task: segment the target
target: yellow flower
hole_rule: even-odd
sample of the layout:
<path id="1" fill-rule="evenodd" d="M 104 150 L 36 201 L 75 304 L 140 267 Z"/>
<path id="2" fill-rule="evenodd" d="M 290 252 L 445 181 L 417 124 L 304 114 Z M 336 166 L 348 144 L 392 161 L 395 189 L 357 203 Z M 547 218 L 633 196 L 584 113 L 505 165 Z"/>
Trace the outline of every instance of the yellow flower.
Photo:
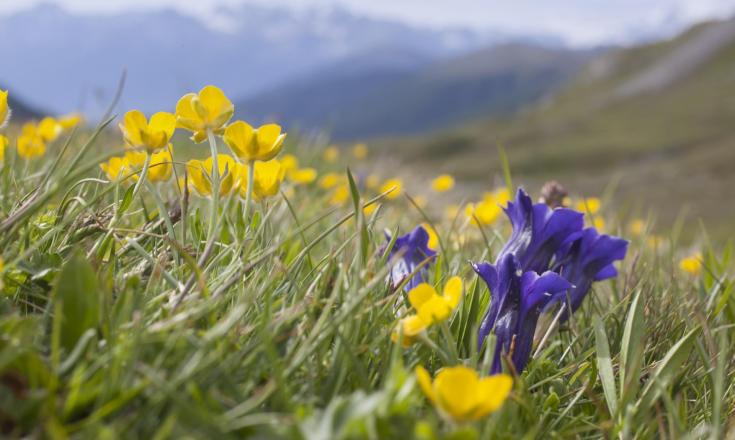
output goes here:
<path id="1" fill-rule="evenodd" d="M 100 163 L 99 166 L 111 181 L 122 181 L 124 177 L 131 173 L 132 168 L 125 157 L 112 157 L 106 162 Z"/>
<path id="2" fill-rule="evenodd" d="M 497 203 L 494 198 L 490 199 L 486 198 L 475 204 L 468 204 L 465 208 L 465 214 L 473 223 L 483 225 L 489 225 L 494 223 L 499 217 L 502 211 L 500 207 Z"/>
<path id="3" fill-rule="evenodd" d="M 299 168 L 299 163 L 298 158 L 291 154 L 283 154 L 280 159 L 281 165 L 283 169 L 286 173 L 295 170 Z"/>
<path id="4" fill-rule="evenodd" d="M 330 201 L 331 205 L 341 205 L 345 203 L 350 197 L 350 190 L 348 184 L 344 183 L 337 186 L 331 196 Z"/>
<path id="5" fill-rule="evenodd" d="M 436 192 L 445 192 L 450 190 L 454 187 L 455 183 L 454 179 L 451 175 L 447 174 L 443 174 L 435 178 L 432 182 L 432 189 Z"/>
<path id="6" fill-rule="evenodd" d="M 696 276 L 700 274 L 702 269 L 702 255 L 699 251 L 690 256 L 682 259 L 679 264 L 680 269 L 688 273 L 693 276 Z"/>
<path id="7" fill-rule="evenodd" d="M 369 216 L 377 209 L 378 205 L 378 203 L 374 203 L 372 204 L 367 206 L 363 208 L 363 213 L 365 217 Z"/>
<path id="8" fill-rule="evenodd" d="M 0 130 L 4 127 L 9 119 L 10 115 L 10 109 L 8 105 L 8 91 L 0 90 Z"/>
<path id="9" fill-rule="evenodd" d="M 325 189 L 330 189 L 335 187 L 340 184 L 343 180 L 343 176 L 339 174 L 335 173 L 327 173 L 320 178 L 318 184 L 320 188 Z"/>
<path id="10" fill-rule="evenodd" d="M 23 125 L 21 133 L 17 140 L 17 150 L 20 157 L 28 160 L 43 156 L 46 150 L 46 145 L 35 124 L 29 122 Z"/>
<path id="11" fill-rule="evenodd" d="M 316 179 L 317 173 L 315 169 L 311 168 L 301 168 L 288 171 L 288 177 L 290 181 L 299 185 L 303 185 L 311 183 Z"/>
<path id="12" fill-rule="evenodd" d="M 385 196 L 387 199 L 392 200 L 397 198 L 401 195 L 402 191 L 402 187 L 403 183 L 400 179 L 395 178 L 393 179 L 389 179 L 384 182 L 379 192 L 384 193 L 390 190 L 393 190 Z"/>
<path id="13" fill-rule="evenodd" d="M 52 142 L 57 139 L 64 129 L 62 127 L 55 118 L 48 116 L 42 119 L 39 123 L 37 128 L 40 136 L 46 143 Z"/>
<path id="14" fill-rule="evenodd" d="M 438 248 L 439 243 L 438 239 L 438 236 L 435 230 L 427 223 L 422 223 L 421 226 L 426 230 L 428 235 L 429 235 L 428 247 L 433 250 L 439 249 Z"/>
<path id="15" fill-rule="evenodd" d="M 261 126 L 256 130 L 244 121 L 237 121 L 225 128 L 224 137 L 225 141 L 235 155 L 242 161 L 251 161 L 255 160 L 264 161 L 268 161 L 274 158 L 282 149 L 286 134 L 281 132 L 281 127 L 276 124 L 268 124 Z"/>
<path id="16" fill-rule="evenodd" d="M 648 237 L 647 238 L 646 243 L 649 248 L 653 250 L 657 250 L 665 246 L 664 238 L 658 235 L 652 235 Z"/>
<path id="17" fill-rule="evenodd" d="M 582 212 L 587 213 L 591 215 L 595 215 L 599 212 L 601 205 L 600 199 L 595 197 L 585 198 L 579 201 L 576 206 L 576 210 Z"/>
<path id="18" fill-rule="evenodd" d="M 63 131 L 67 131 L 75 127 L 81 123 L 83 119 L 82 115 L 79 113 L 72 113 L 67 115 L 61 116 L 58 120 L 58 122 L 61 127 Z"/>
<path id="19" fill-rule="evenodd" d="M 497 205 L 501 206 L 506 206 L 511 199 L 511 194 L 507 187 L 502 187 L 494 191 L 485 194 L 484 199 L 488 201 L 493 201 Z"/>
<path id="20" fill-rule="evenodd" d="M 284 172 L 281 163 L 277 160 L 273 160 L 266 162 L 255 162 L 254 166 L 253 185 L 253 196 L 255 200 L 260 200 L 277 195 L 284 176 Z M 241 170 L 243 174 L 240 178 L 240 195 L 247 198 L 248 184 L 244 166 Z"/>
<path id="21" fill-rule="evenodd" d="M 367 157 L 368 153 L 368 149 L 367 145 L 363 143 L 360 143 L 353 146 L 352 151 L 353 156 L 357 159 L 364 159 Z"/>
<path id="22" fill-rule="evenodd" d="M 462 294 L 462 279 L 456 276 L 449 279 L 445 285 L 442 295 L 438 294 L 432 286 L 426 283 L 422 283 L 409 291 L 408 295 L 409 301 L 417 313 L 401 320 L 399 324 L 403 339 L 402 344 L 406 346 L 411 344 L 417 335 L 433 324 L 441 322 L 447 319 L 458 305 Z M 398 328 L 392 332 L 391 338 L 395 343 L 398 339 Z"/>
<path id="23" fill-rule="evenodd" d="M 207 139 L 207 129 L 216 134 L 222 134 L 226 123 L 231 119 L 234 113 L 234 105 L 219 88 L 208 84 L 197 93 L 190 93 L 183 96 L 176 105 L 177 127 L 193 132 L 192 140 L 199 143 Z"/>
<path id="24" fill-rule="evenodd" d="M 203 161 L 197 160 L 191 160 L 187 162 L 187 166 L 189 177 L 189 183 L 197 192 L 201 197 L 208 197 L 212 195 L 212 184 L 211 180 L 212 166 L 212 158 L 211 156 Z M 239 174 L 239 166 L 231 156 L 224 154 L 218 154 L 217 159 L 220 178 L 220 185 L 219 196 L 221 197 L 230 193 L 238 182 Z"/>
<path id="25" fill-rule="evenodd" d="M 339 157 L 339 151 L 338 147 L 334 146 L 329 146 L 324 150 L 323 154 L 323 158 L 326 162 L 333 163 L 337 161 Z"/>
<path id="26" fill-rule="evenodd" d="M 153 114 L 148 121 L 145 116 L 140 110 L 130 110 L 124 116 L 123 122 L 119 125 L 127 145 L 133 148 L 143 147 L 150 153 L 167 146 L 176 128 L 176 118 L 172 113 L 160 112 Z"/>
<path id="27" fill-rule="evenodd" d="M 638 236 L 642 235 L 646 228 L 646 222 L 641 219 L 635 219 L 628 224 L 628 229 L 631 234 Z"/>
<path id="28" fill-rule="evenodd" d="M 481 378 L 475 370 L 464 366 L 457 366 L 444 368 L 438 372 L 433 382 L 428 372 L 419 365 L 415 370 L 418 383 L 424 394 L 439 411 L 443 416 L 451 418 L 455 422 L 468 422 L 478 420 L 499 409 L 507 398 L 512 388 L 513 382 L 511 377 L 505 373 Z"/>
<path id="29" fill-rule="evenodd" d="M 147 178 L 150 182 L 163 182 L 169 180 L 172 175 L 173 169 L 172 147 L 170 144 L 169 147 L 151 155 L 151 159 L 150 166 L 148 171 Z"/>
<path id="30" fill-rule="evenodd" d="M 0 135 L 0 163 L 4 162 L 5 148 L 9 145 L 9 141 L 8 138 L 3 135 Z"/>
<path id="31" fill-rule="evenodd" d="M 592 225 L 599 231 L 601 232 L 605 230 L 605 224 L 606 226 L 605 220 L 601 217 L 595 217 L 592 221 Z"/>

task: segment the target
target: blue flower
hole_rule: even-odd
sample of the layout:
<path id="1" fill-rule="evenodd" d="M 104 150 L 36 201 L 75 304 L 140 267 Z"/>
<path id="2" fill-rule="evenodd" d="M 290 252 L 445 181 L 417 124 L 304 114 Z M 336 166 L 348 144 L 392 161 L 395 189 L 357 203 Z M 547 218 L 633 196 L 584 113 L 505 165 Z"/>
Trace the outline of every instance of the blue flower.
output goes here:
<path id="1" fill-rule="evenodd" d="M 569 303 L 572 313 L 580 307 L 593 282 L 613 278 L 618 274 L 613 262 L 624 259 L 628 249 L 628 241 L 620 238 L 601 234 L 594 228 L 590 227 L 571 236 L 559 249 L 556 254 L 553 270 L 559 273 L 574 285 L 567 300 L 566 293 L 557 294 L 547 308 L 556 302 Z M 568 319 L 569 315 L 568 310 L 563 312 L 561 317 L 562 323 Z"/>
<path id="2" fill-rule="evenodd" d="M 530 357 L 536 327 L 540 313 L 555 296 L 563 293 L 573 286 L 558 273 L 547 271 L 540 275 L 533 271 L 522 271 L 520 263 L 513 253 L 506 253 L 496 265 L 485 263 L 473 264 L 474 269 L 487 285 L 491 293 L 490 306 L 483 319 L 479 331 L 478 344 L 480 349 L 491 330 L 496 335 L 496 345 L 490 374 L 494 374 L 502 372 L 502 354 L 509 354 L 517 372 L 523 371 Z"/>
<path id="3" fill-rule="evenodd" d="M 418 271 L 404 286 L 406 293 L 426 280 L 428 275 L 428 266 L 433 263 L 436 253 L 428 247 L 429 235 L 427 231 L 421 226 L 417 226 L 414 230 L 405 235 L 397 237 L 393 246 L 389 252 L 389 261 L 393 261 L 393 266 L 390 273 L 391 279 L 394 289 L 419 267 L 423 262 L 425 264 Z M 386 238 L 390 241 L 391 237 L 386 233 Z M 425 263 L 427 259 L 430 261 Z"/>
<path id="4" fill-rule="evenodd" d="M 515 255 L 523 271 L 534 271 L 540 273 L 548 270 L 552 259 L 562 244 L 566 242 L 571 235 L 581 231 L 584 225 L 583 214 L 573 210 L 565 208 L 550 209 L 545 203 L 533 204 L 531 199 L 526 192 L 519 188 L 514 202 L 510 202 L 504 210 L 511 222 L 513 230 L 510 238 L 499 254 L 496 263 L 500 262 L 506 255 L 511 254 Z"/>

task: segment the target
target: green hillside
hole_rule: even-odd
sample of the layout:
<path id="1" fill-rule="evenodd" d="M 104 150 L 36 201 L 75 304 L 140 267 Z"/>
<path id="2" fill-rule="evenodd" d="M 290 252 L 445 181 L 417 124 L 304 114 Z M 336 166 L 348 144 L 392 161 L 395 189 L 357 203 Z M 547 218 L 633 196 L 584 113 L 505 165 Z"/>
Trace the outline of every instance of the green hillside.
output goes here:
<path id="1" fill-rule="evenodd" d="M 525 182 L 535 184 L 551 178 L 559 179 L 573 190 L 583 188 L 588 192 L 601 191 L 613 181 L 618 182 L 616 193 L 620 200 L 633 200 L 633 207 L 645 212 L 650 209 L 664 224 L 671 223 L 683 209 L 689 208 L 690 218 L 702 216 L 717 233 L 732 234 L 735 217 L 735 20 L 701 25 L 670 41 L 608 53 L 591 62 L 577 78 L 553 99 L 508 120 L 493 119 L 476 122 L 438 136 L 386 141 L 406 159 L 419 166 L 441 166 L 444 171 L 455 173 L 466 181 L 484 184 L 499 174 L 496 145 L 501 142 L 508 151 L 513 172 Z"/>

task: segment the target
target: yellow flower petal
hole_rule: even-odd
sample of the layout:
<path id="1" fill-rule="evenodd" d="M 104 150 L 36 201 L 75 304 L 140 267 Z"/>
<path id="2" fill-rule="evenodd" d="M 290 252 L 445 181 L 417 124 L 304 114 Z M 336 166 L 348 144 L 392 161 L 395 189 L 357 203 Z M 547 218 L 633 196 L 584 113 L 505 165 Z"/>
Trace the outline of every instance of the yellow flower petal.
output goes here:
<path id="1" fill-rule="evenodd" d="M 278 160 L 273 160 L 266 162 L 256 162 L 254 172 L 254 194 L 257 199 L 260 200 L 277 195 L 284 176 L 283 168 Z M 247 179 L 241 179 L 244 181 Z"/>
<path id="2" fill-rule="evenodd" d="M 434 391 L 431 377 L 426 369 L 421 366 L 417 366 L 415 369 L 415 373 L 417 378 L 417 381 L 421 389 L 428 399 L 434 403 L 436 402 L 436 395 Z"/>
<path id="3" fill-rule="evenodd" d="M 326 162 L 333 163 L 337 161 L 339 157 L 339 151 L 338 147 L 334 146 L 329 146 L 324 150 L 323 154 L 323 158 Z"/>
<path id="4" fill-rule="evenodd" d="M 443 297 L 447 303 L 452 309 L 456 308 L 461 298 L 462 294 L 462 281 L 460 277 L 454 276 L 447 281 L 444 288 L 443 293 Z"/>
<path id="5" fill-rule="evenodd" d="M 417 308 L 418 314 L 419 317 L 426 322 L 431 324 L 441 322 L 445 320 L 450 316 L 453 309 L 444 298 L 438 295 L 434 295 L 423 304 Z"/>
<path id="6" fill-rule="evenodd" d="M 473 415 L 473 419 L 481 418 L 499 409 L 505 401 L 512 390 L 513 382 L 512 378 L 506 374 L 498 374 L 480 379 L 477 390 L 480 406 Z"/>
<path id="7" fill-rule="evenodd" d="M 690 256 L 682 259 L 679 264 L 680 269 L 688 273 L 693 276 L 696 276 L 700 274 L 702 269 L 702 253 L 698 252 Z"/>
<path id="8" fill-rule="evenodd" d="M 281 133 L 282 130 L 280 126 L 276 124 L 267 124 L 258 128 L 256 135 L 256 139 L 258 151 L 258 155 L 257 159 L 263 161 L 267 161 L 272 159 L 279 153 L 282 148 L 286 135 Z"/>
<path id="9" fill-rule="evenodd" d="M 44 117 L 40 122 L 38 126 L 38 132 L 42 139 L 46 142 L 52 142 L 58 138 L 62 131 L 61 125 L 57 122 L 55 118 L 51 117 Z"/>
<path id="10" fill-rule="evenodd" d="M 434 390 L 436 394 L 437 402 L 442 409 L 456 421 L 467 421 L 472 420 L 473 411 L 480 405 L 477 398 L 479 378 L 476 371 L 462 366 L 443 368 L 436 376 L 434 384 Z"/>
<path id="11" fill-rule="evenodd" d="M 444 174 L 439 176 L 432 181 L 432 189 L 437 192 L 444 192 L 448 191 L 453 188 L 455 184 L 455 180 L 450 174 Z"/>
<path id="12" fill-rule="evenodd" d="M 9 144 L 9 140 L 6 136 L 2 135 L 0 135 L 0 163 L 4 162 L 5 149 Z"/>
<path id="13" fill-rule="evenodd" d="M 316 179 L 317 173 L 315 169 L 311 168 L 304 168 L 300 169 L 291 170 L 288 174 L 289 180 L 295 183 L 300 185 L 312 183 Z"/>
<path id="14" fill-rule="evenodd" d="M 295 170 L 299 168 L 299 162 L 297 157 L 291 154 L 284 154 L 280 159 L 281 164 L 285 172 L 289 172 Z"/>
<path id="15" fill-rule="evenodd" d="M 422 223 L 421 225 L 426 231 L 429 236 L 428 247 L 433 250 L 437 250 L 439 245 L 438 237 L 435 230 L 427 223 Z"/>
<path id="16" fill-rule="evenodd" d="M 236 121 L 226 127 L 223 138 L 234 154 L 243 161 L 256 160 L 258 151 L 257 146 L 254 142 L 255 131 L 249 124 L 243 121 Z"/>
<path id="17" fill-rule="evenodd" d="M 409 291 L 408 296 L 409 301 L 413 307 L 417 310 L 434 296 L 438 296 L 435 289 L 430 285 L 426 283 L 422 283 Z"/>
<path id="18" fill-rule="evenodd" d="M 339 174 L 335 173 L 327 173 L 320 178 L 318 184 L 320 188 L 325 189 L 330 189 L 336 186 L 343 180 L 343 176 Z"/>
<path id="19" fill-rule="evenodd" d="M 598 213 L 600 209 L 601 205 L 600 199 L 595 197 L 585 198 L 578 202 L 576 206 L 576 210 L 581 212 L 586 213 L 593 215 Z"/>
<path id="20" fill-rule="evenodd" d="M 395 178 L 391 179 L 385 181 L 381 187 L 380 193 L 384 193 L 391 190 L 385 197 L 390 200 L 398 198 L 402 192 L 402 188 L 403 182 L 399 179 Z"/>
<path id="21" fill-rule="evenodd" d="M 173 161 L 171 153 L 171 148 L 170 144 L 169 147 L 159 152 L 152 154 L 151 161 L 147 177 L 150 182 L 163 182 L 169 180 L 173 172 Z"/>
<path id="22" fill-rule="evenodd" d="M 224 125 L 232 116 L 234 112 L 234 105 L 227 97 L 222 90 L 212 85 L 208 85 L 201 89 L 198 95 L 199 101 L 206 111 L 206 121 L 210 124 L 210 128 L 215 129 Z"/>
<path id="23" fill-rule="evenodd" d="M 10 115 L 10 110 L 8 106 L 8 91 L 0 89 L 0 128 L 4 127 L 8 120 Z"/>

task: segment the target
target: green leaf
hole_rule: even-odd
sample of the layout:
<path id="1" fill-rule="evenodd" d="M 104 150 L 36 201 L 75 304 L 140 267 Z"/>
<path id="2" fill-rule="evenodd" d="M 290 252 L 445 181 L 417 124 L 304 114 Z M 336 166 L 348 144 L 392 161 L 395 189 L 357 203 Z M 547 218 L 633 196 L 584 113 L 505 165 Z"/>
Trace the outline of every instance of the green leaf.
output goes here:
<path id="1" fill-rule="evenodd" d="M 131 185 L 126 191 L 118 209 L 118 215 L 120 215 L 127 211 L 132 203 L 134 195 L 134 189 L 135 187 Z"/>
<path id="2" fill-rule="evenodd" d="M 620 380 L 621 406 L 626 406 L 629 400 L 635 396 L 638 390 L 641 366 L 643 359 L 643 351 L 645 340 L 645 326 L 643 308 L 643 303 L 640 298 L 642 292 L 639 290 L 631 303 L 625 323 L 621 344 L 620 359 Z"/>
<path id="3" fill-rule="evenodd" d="M 604 325 L 599 316 L 594 316 L 593 321 L 595 336 L 597 357 L 598 371 L 603 388 L 604 394 L 611 416 L 614 417 L 617 412 L 617 395 L 615 387 L 615 381 L 610 354 L 609 345 Z"/>
<path id="4" fill-rule="evenodd" d="M 70 353 L 82 335 L 89 329 L 94 328 L 98 325 L 100 316 L 100 299 L 97 276 L 91 265 L 80 252 L 75 252 L 62 269 L 54 287 L 53 298 L 57 305 L 54 320 L 60 320 L 59 328 L 61 345 Z"/>

